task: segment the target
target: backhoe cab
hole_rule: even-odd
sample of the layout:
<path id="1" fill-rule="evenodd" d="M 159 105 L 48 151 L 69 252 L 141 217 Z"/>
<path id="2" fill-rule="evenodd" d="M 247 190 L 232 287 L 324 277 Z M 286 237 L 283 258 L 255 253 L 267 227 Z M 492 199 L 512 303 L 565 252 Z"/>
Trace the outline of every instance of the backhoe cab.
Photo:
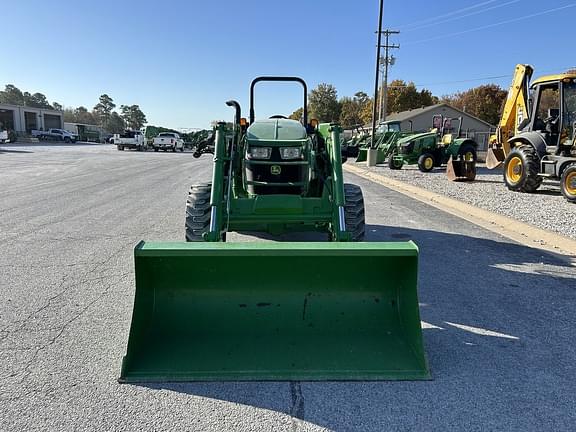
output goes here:
<path id="1" fill-rule="evenodd" d="M 537 190 L 544 179 L 560 180 L 560 187 L 563 195 L 569 202 L 576 202 L 576 73 L 572 72 L 542 77 L 529 84 L 533 71 L 530 65 L 518 65 L 499 126 L 496 133 L 492 138 L 487 160 L 487 167 L 492 169 L 504 163 L 504 180 L 509 190 L 525 192 L 533 192 Z"/>

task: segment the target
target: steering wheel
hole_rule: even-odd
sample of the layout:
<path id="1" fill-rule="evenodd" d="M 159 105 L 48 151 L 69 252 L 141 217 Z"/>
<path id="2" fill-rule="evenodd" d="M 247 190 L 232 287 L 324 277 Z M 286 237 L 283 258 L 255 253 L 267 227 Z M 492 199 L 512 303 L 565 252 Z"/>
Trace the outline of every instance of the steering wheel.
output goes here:
<path id="1" fill-rule="evenodd" d="M 289 118 L 283 115 L 272 115 L 274 116 L 270 116 L 269 119 L 287 119 Z"/>

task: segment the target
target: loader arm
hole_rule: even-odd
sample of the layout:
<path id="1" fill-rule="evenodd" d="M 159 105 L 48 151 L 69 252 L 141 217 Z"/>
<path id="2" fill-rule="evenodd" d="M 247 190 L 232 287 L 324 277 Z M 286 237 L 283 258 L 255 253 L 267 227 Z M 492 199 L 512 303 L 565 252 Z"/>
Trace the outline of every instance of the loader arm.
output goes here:
<path id="1" fill-rule="evenodd" d="M 531 65 L 517 64 L 512 83 L 509 89 L 507 99 L 495 135 L 490 137 L 490 145 L 487 158 L 487 168 L 492 169 L 500 166 L 510 151 L 510 146 L 508 140 L 519 132 L 519 127 L 522 122 L 529 117 L 529 104 L 528 100 L 529 90 L 529 85 L 534 69 Z"/>

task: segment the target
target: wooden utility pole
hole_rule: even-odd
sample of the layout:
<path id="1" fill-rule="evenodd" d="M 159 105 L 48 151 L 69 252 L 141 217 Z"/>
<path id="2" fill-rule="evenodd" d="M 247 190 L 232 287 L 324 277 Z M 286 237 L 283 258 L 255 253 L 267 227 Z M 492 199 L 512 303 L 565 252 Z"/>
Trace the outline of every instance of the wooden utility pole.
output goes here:
<path id="1" fill-rule="evenodd" d="M 373 105 L 372 125 L 371 144 L 370 146 L 373 150 L 375 147 L 375 136 L 377 113 L 377 106 L 379 81 L 380 63 L 380 53 L 381 43 L 382 29 L 383 7 L 384 0 L 380 0 L 379 9 L 379 14 L 377 36 L 377 43 L 376 64 L 375 81 L 375 85 Z"/>
<path id="2" fill-rule="evenodd" d="M 381 46 L 385 49 L 385 55 L 383 61 L 384 65 L 383 72 L 383 89 L 381 93 L 380 104 L 380 112 L 379 121 L 386 121 L 387 109 L 387 103 L 388 81 L 388 69 L 389 65 L 392 65 L 394 61 L 394 57 L 389 55 L 389 49 L 399 49 L 400 45 L 395 44 L 389 45 L 389 36 L 393 34 L 399 34 L 399 31 L 393 31 L 388 29 L 382 32 L 385 36 L 385 45 Z"/>

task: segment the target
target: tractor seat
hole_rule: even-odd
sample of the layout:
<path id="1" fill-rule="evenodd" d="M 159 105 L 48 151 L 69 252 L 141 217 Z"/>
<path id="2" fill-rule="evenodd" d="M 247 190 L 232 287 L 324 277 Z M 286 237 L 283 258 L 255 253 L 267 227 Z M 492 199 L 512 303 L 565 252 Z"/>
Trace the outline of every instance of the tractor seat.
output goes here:
<path id="1" fill-rule="evenodd" d="M 549 109 L 548 112 L 548 117 L 546 120 L 546 131 L 551 134 L 558 134 L 559 132 L 558 122 L 560 117 L 560 110 L 558 109 Z"/>

